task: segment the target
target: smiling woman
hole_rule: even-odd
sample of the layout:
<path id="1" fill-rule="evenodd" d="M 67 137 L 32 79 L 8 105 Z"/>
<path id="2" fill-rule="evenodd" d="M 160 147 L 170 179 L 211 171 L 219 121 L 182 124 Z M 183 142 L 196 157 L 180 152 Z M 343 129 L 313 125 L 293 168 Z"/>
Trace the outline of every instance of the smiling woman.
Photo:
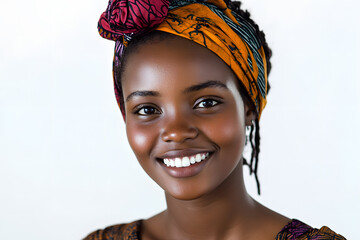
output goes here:
<path id="1" fill-rule="evenodd" d="M 238 90 L 238 82 L 236 77 L 228 66 L 218 57 L 213 53 L 205 48 L 186 39 L 178 37 L 172 37 L 164 40 L 141 45 L 127 60 L 127 64 L 123 65 L 122 86 L 124 96 L 133 96 L 125 102 L 126 128 L 129 142 L 140 163 L 149 176 L 170 195 L 178 199 L 195 199 L 201 196 L 206 195 L 218 187 L 234 170 L 242 158 L 245 136 L 245 121 L 249 126 L 255 118 L 255 113 L 246 105 L 246 109 Z M 237 185 L 242 186 L 242 167 L 237 170 L 239 175 Z M 196 156 L 199 161 L 203 156 L 203 161 L 187 166 L 191 159 L 196 162 Z M 150 94 L 132 95 L 139 90 Z M 162 162 L 167 158 L 171 166 L 167 166 Z"/>
<path id="2" fill-rule="evenodd" d="M 169 1 L 110 1 L 108 8 L 99 21 L 99 31 L 102 36 L 116 41 L 114 65 L 114 82 L 117 99 L 125 120 L 127 136 L 131 147 L 144 171 L 163 189 L 166 197 L 167 209 L 148 219 L 113 226 L 93 232 L 85 240 L 116 239 L 309 239 L 345 239 L 325 226 L 317 230 L 296 219 L 290 219 L 263 206 L 248 195 L 244 184 L 243 165 L 248 165 L 258 181 L 256 173 L 259 150 L 259 120 L 266 103 L 266 95 L 269 89 L 267 76 L 271 68 L 270 61 L 271 51 L 267 46 L 264 35 L 246 12 L 242 11 L 237 3 L 220 0 L 197 1 L 193 0 Z M 246 138 L 253 148 L 251 159 L 248 163 L 243 156 Z M 252 128 L 248 137 L 246 127 Z"/>

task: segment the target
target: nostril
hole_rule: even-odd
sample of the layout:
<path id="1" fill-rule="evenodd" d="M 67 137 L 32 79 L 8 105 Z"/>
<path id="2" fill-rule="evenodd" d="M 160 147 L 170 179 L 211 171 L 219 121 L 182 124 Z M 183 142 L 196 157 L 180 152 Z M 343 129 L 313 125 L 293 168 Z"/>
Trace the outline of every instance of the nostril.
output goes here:
<path id="1" fill-rule="evenodd" d="M 165 131 L 161 134 L 161 137 L 163 141 L 168 142 L 173 142 L 171 141 L 178 142 L 182 142 L 189 139 L 193 139 L 197 137 L 199 132 L 198 131 L 196 128 L 186 128 L 188 129 L 176 128 L 178 129 L 173 129 Z"/>

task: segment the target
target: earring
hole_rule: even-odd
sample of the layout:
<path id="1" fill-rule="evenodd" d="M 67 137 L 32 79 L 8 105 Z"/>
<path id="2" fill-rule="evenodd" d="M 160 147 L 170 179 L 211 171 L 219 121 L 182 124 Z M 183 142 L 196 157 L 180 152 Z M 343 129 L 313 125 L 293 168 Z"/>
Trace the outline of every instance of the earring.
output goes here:
<path id="1" fill-rule="evenodd" d="M 248 144 L 249 140 L 249 135 L 251 128 L 250 126 L 246 126 L 245 137 L 245 146 Z"/>

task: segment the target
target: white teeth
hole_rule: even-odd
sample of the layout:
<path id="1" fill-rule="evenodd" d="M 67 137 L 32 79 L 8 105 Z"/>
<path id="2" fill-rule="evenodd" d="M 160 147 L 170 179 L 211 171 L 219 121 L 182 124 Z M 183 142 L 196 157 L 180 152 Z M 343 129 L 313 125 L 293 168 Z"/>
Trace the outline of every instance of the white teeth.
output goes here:
<path id="1" fill-rule="evenodd" d="M 170 165 L 171 167 L 175 167 L 175 161 L 173 159 L 169 159 Z"/>
<path id="2" fill-rule="evenodd" d="M 183 157 L 182 162 L 182 167 L 185 167 L 190 166 L 190 162 L 189 157 Z"/>
<path id="3" fill-rule="evenodd" d="M 187 167 L 193 164 L 198 163 L 205 159 L 209 157 L 209 153 L 202 153 L 191 156 L 187 156 L 180 158 L 176 158 L 172 159 L 166 158 L 163 159 L 163 163 L 168 167 L 176 167 L 178 168 L 183 167 Z"/>
<path id="4" fill-rule="evenodd" d="M 180 158 L 176 158 L 175 161 L 175 166 L 178 167 L 182 167 L 182 162 Z"/>
<path id="5" fill-rule="evenodd" d="M 202 158 L 201 160 L 201 154 L 196 154 L 195 160 L 197 161 L 195 162 L 201 162 Z"/>

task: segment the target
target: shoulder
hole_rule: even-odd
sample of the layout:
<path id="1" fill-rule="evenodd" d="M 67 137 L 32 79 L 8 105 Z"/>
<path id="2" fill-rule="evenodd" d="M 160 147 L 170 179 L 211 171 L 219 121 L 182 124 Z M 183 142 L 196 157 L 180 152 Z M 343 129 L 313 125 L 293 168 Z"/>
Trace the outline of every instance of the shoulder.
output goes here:
<path id="1" fill-rule="evenodd" d="M 276 240 L 283 240 L 287 239 L 296 240 L 315 240 L 319 239 L 326 240 L 346 240 L 344 237 L 331 230 L 331 229 L 325 226 L 321 227 L 320 229 L 314 228 L 296 219 L 293 219 L 280 231 L 276 237 Z"/>
<path id="2" fill-rule="evenodd" d="M 141 226 L 142 220 L 138 220 L 130 223 L 119 224 L 106 227 L 105 229 L 101 229 L 93 232 L 83 239 L 84 240 L 118 240 L 122 239 L 131 240 L 138 240 L 140 235 Z"/>

